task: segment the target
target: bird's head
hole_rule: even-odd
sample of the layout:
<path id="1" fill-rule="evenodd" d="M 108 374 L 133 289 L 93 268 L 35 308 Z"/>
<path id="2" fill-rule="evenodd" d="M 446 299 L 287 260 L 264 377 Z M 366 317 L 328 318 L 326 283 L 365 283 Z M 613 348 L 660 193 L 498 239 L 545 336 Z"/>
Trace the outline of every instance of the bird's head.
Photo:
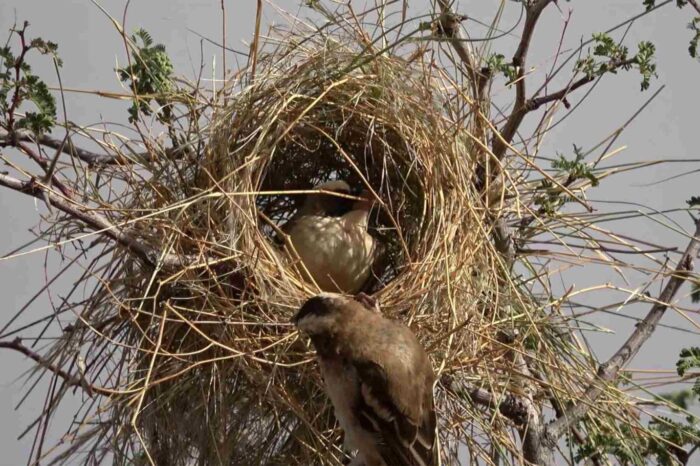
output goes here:
<path id="1" fill-rule="evenodd" d="M 323 193 L 316 194 L 312 193 L 306 195 L 301 209 L 302 213 L 309 215 L 319 215 L 335 217 L 339 217 L 352 210 L 355 202 L 353 199 L 341 196 L 357 196 L 360 193 L 353 190 L 347 182 L 343 180 L 333 180 L 318 185 L 314 187 L 314 191 L 326 191 Z M 340 196 L 331 194 L 328 193 L 338 193 Z"/>
<path id="2" fill-rule="evenodd" d="M 344 308 L 347 303 L 348 299 L 339 294 L 333 293 L 322 293 L 307 300 L 301 307 L 292 319 L 292 323 L 303 333 L 311 337 L 326 334 L 330 334 L 334 333 L 334 329 L 339 325 Z"/>

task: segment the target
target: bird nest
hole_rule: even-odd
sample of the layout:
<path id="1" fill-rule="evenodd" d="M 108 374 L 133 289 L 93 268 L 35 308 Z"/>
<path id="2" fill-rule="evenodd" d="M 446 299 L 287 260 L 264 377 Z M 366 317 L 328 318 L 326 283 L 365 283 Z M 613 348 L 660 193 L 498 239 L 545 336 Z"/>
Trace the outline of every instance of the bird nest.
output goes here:
<path id="1" fill-rule="evenodd" d="M 448 80 L 429 63 L 376 53 L 359 38 L 316 35 L 299 45 L 295 40 L 258 56 L 254 80 L 236 80 L 218 101 L 202 153 L 190 154 L 151 177 L 130 180 L 130 211 L 143 213 L 133 227 L 148 242 L 189 260 L 186 265 L 156 272 L 127 257 L 109 288 L 111 297 L 119 297 L 120 315 L 127 324 L 119 335 L 131 360 L 130 391 L 113 397 L 112 410 L 135 428 L 145 448 L 130 444 L 116 450 L 117 459 L 148 455 L 157 464 L 187 464 L 196 459 L 202 464 L 340 464 L 339 434 L 309 348 L 298 337 L 289 321 L 302 302 L 318 292 L 276 242 L 280 226 L 298 210 L 303 194 L 319 183 L 340 178 L 371 192 L 375 202 L 368 231 L 383 245 L 377 270 L 364 289 L 380 302 L 382 313 L 409 325 L 429 352 L 439 377 L 437 401 L 441 426 L 463 424 L 475 409 L 464 394 L 445 385 L 450 374 L 487 380 L 496 393 L 517 382 L 508 348 L 500 343 L 503 330 L 512 326 L 529 300 L 508 280 L 490 240 L 482 198 L 473 186 L 476 169 L 464 125 L 453 120 Z M 455 452 L 459 443 L 478 452 L 479 432 L 496 437 L 509 426 L 485 418 L 483 426 L 441 429 L 443 448 Z M 136 438 L 118 431 L 115 438 Z"/>

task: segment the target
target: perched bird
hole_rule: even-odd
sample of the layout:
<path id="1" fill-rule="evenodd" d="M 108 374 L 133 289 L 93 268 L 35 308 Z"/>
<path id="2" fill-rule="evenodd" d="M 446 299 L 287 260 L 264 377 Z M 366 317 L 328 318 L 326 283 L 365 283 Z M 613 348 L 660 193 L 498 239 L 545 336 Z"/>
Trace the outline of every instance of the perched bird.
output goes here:
<path id="1" fill-rule="evenodd" d="M 438 466 L 438 448 L 436 438 L 436 418 L 432 393 L 434 374 L 427 354 L 414 335 L 407 327 L 385 318 L 379 313 L 366 307 L 354 299 L 333 293 L 323 293 L 308 300 L 300 309 L 292 320 L 301 333 L 308 335 L 316 351 L 327 393 L 334 407 L 336 417 L 345 434 L 345 451 L 358 451 L 350 466 Z"/>
<path id="2" fill-rule="evenodd" d="M 292 246 L 304 266 L 300 268 L 306 279 L 312 278 L 321 290 L 343 292 L 352 294 L 358 292 L 370 276 L 376 248 L 375 240 L 367 231 L 372 201 L 367 192 L 359 193 L 362 201 L 326 193 L 307 194 L 299 211 L 282 227 L 282 231 L 288 235 Z M 314 190 L 332 192 L 345 195 L 356 195 L 346 181 L 336 180 L 315 186 Z"/>

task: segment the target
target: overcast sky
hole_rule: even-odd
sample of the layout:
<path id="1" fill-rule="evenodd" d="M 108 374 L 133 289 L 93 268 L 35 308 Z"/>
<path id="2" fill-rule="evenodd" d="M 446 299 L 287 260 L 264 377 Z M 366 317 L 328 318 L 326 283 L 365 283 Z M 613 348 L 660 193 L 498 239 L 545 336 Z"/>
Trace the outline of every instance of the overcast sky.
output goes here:
<path id="1" fill-rule="evenodd" d="M 698 116 L 700 63 L 689 58 L 686 51 L 691 32 L 684 27 L 689 20 L 689 11 L 679 11 L 672 5 L 635 23 L 625 39 L 632 49 L 638 40 L 651 39 L 657 46 L 659 79 L 653 81 L 651 91 L 639 93 L 639 76 L 632 72 L 605 79 L 573 116 L 554 129 L 545 142 L 542 151 L 570 153 L 573 143 L 588 148 L 625 122 L 654 91 L 664 84 L 665 89 L 619 138 L 615 147 L 626 147 L 620 161 L 667 159 L 700 159 L 697 148 L 700 125 Z M 31 22 L 30 34 L 57 42 L 64 62 L 62 78 L 65 89 L 122 90 L 113 70 L 124 61 L 123 43 L 106 15 L 89 0 L 0 0 L 0 33 L 9 29 L 14 20 Z M 221 36 L 221 0 L 132 0 L 126 22 L 128 32 L 144 26 L 158 42 L 165 44 L 179 74 L 194 76 L 201 60 L 221 66 L 220 51 L 205 42 L 202 53 L 201 35 L 218 41 Z M 583 39 L 588 39 L 591 33 L 608 29 L 642 9 L 642 0 L 580 0 L 558 3 L 562 11 L 549 7 L 542 19 L 532 49 L 530 64 L 537 67 L 547 63 L 554 53 L 570 7 L 574 11 L 566 32 L 566 47 L 573 48 Z M 659 210 L 682 208 L 690 195 L 700 195 L 698 174 L 686 176 L 669 183 L 648 185 L 654 181 L 698 168 L 698 163 L 691 165 L 677 164 L 652 168 L 622 176 L 588 193 L 594 199 L 633 202 Z M 0 351 L 0 465 L 22 465 L 30 448 L 32 435 L 20 442 L 15 439 L 42 408 L 43 398 L 35 395 L 20 411 L 13 410 L 22 393 L 21 374 L 32 366 L 20 354 Z M 0 262 L 0 294 L 3 298 L 0 327 L 44 285 L 44 255 L 36 254 Z M 12 250 L 31 239 L 28 229 L 37 223 L 37 206 L 31 199 L 0 188 L 0 255 Z M 68 119 L 83 125 L 104 121 L 126 121 L 127 102 L 101 100 L 91 95 L 68 93 Z M 672 332 L 661 329 L 635 362 L 635 367 L 672 368 L 680 348 L 697 341 L 697 334 Z M 228 0 L 227 4 L 227 45 L 246 50 L 243 40 L 252 36 L 255 0 Z M 685 247 L 685 238 L 651 222 L 630 222 L 621 229 L 656 243 Z M 598 316 L 595 322 L 619 333 L 593 337 L 602 358 L 611 352 L 631 328 L 632 322 L 610 316 Z M 70 284 L 70 278 L 51 285 L 52 295 L 42 294 L 22 317 L 26 322 L 45 313 L 50 299 L 58 297 Z M 489 24 L 498 2 L 491 0 L 463 2 L 459 12 Z M 598 273 L 583 269 L 574 276 L 578 288 L 602 281 Z M 58 85 L 52 65 L 35 60 L 35 67 L 51 86 Z M 121 22 L 125 0 L 110 0 L 99 3 Z M 514 37 L 506 37 L 497 43 L 506 57 L 513 53 Z M 509 0 L 503 26 L 516 22 L 518 10 Z M 413 15 L 427 12 L 428 1 L 411 2 Z M 266 26 L 280 18 L 266 5 L 264 20 Z M 689 327 L 682 317 L 671 315 L 663 322 Z M 290 0 L 276 2 L 295 13 L 300 2 Z M 478 37 L 480 28 L 476 22 L 466 21 L 472 37 Z M 688 215 L 677 215 L 677 220 L 690 229 Z M 57 438 L 66 426 L 57 426 L 50 438 Z M 49 260 L 49 270 L 55 270 L 60 264 L 53 258 Z M 235 55 L 228 55 L 228 65 L 235 63 Z M 59 418 L 70 420 L 69 409 Z M 575 104 L 583 92 L 570 99 Z M 511 93 L 505 87 L 498 92 Z"/>

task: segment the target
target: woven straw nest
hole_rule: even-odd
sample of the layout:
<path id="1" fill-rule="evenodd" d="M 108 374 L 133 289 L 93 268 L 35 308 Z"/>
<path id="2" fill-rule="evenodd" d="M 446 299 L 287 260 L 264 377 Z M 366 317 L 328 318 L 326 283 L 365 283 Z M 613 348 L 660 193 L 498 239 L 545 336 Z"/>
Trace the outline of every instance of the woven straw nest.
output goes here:
<path id="1" fill-rule="evenodd" d="M 326 37 L 280 48 L 259 58 L 255 79 L 229 95 L 210 123 L 210 136 L 202 158 L 177 169 L 177 174 L 144 183 L 136 200 L 139 208 L 179 203 L 147 225 L 150 240 L 192 258 L 208 257 L 156 281 L 148 269 L 134 268 L 129 279 L 133 301 L 150 312 L 132 313 L 132 343 L 136 346 L 134 379 L 159 381 L 144 394 L 137 425 L 156 464 L 185 464 L 198 457 L 202 464 L 340 464 L 339 435 L 311 353 L 288 322 L 301 303 L 319 290 L 304 281 L 298 267 L 274 242 L 277 227 L 296 211 L 303 192 L 322 181 L 340 178 L 372 190 L 376 200 L 369 229 L 384 244 L 380 269 L 364 290 L 379 300 L 383 314 L 408 324 L 431 354 L 433 365 L 443 381 L 451 374 L 477 378 L 500 390 L 515 380 L 507 369 L 514 364 L 498 342 L 501 329 L 512 326 L 511 315 L 528 300 L 508 284 L 484 223 L 485 211 L 471 181 L 475 171 L 465 131 L 450 118 L 452 103 L 438 72 L 425 63 L 371 53 L 351 37 L 346 41 L 331 41 Z M 483 453 L 477 444 L 501 436 L 508 443 L 504 421 L 484 419 L 484 426 L 470 424 L 475 409 L 463 395 L 438 383 L 437 394 L 443 449 L 452 452 L 465 442 L 475 456 Z M 129 405 L 116 403 L 126 418 L 132 416 Z M 186 202 L 162 193 L 181 193 Z"/>

